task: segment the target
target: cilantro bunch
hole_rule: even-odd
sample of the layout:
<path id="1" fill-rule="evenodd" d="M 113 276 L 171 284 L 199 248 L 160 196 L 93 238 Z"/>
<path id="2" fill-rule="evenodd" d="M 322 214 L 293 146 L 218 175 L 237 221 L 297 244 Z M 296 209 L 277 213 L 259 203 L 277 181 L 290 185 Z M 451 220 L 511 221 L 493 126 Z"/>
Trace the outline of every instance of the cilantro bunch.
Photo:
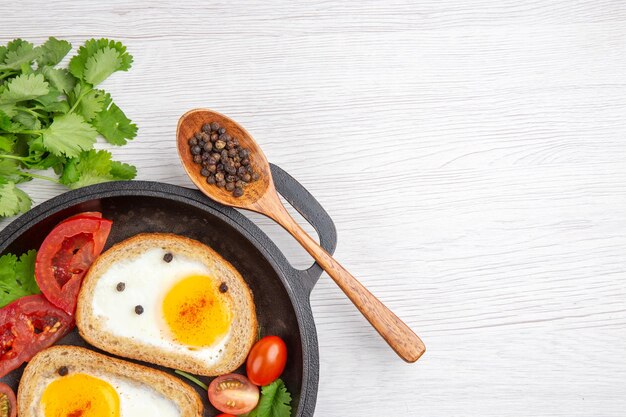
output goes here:
<path id="1" fill-rule="evenodd" d="M 110 151 L 93 149 L 98 133 L 113 145 L 123 145 L 136 136 L 137 128 L 113 101 L 109 93 L 96 87 L 113 73 L 130 69 L 133 59 L 121 43 L 106 39 L 89 39 L 70 60 L 68 69 L 56 67 L 72 48 L 69 42 L 51 37 L 42 45 L 35 47 L 32 43 L 17 39 L 0 48 L 0 216 L 10 216 L 29 210 L 32 200 L 16 185 L 37 178 L 63 184 L 72 189 L 105 181 L 134 179 L 136 167 L 112 160 Z M 32 171 L 51 170 L 55 173 L 55 177 L 48 177 Z"/>

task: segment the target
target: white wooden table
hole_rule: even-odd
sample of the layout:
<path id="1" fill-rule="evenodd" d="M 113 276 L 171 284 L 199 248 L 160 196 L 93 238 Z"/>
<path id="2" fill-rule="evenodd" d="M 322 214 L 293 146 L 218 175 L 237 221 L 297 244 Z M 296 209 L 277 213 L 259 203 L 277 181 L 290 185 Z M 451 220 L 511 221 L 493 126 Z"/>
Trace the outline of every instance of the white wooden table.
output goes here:
<path id="1" fill-rule="evenodd" d="M 626 3 L 620 1 L 378 1 L 271 1 L 190 3 L 179 1 L 19 1 L 0 4 L 0 42 L 20 36 L 39 43 L 51 35 L 70 40 L 76 47 L 89 37 L 109 36 L 124 42 L 136 59 L 131 72 L 115 74 L 104 86 L 140 127 L 139 137 L 131 145 L 113 150 L 119 159 L 138 165 L 140 178 L 190 186 L 178 162 L 173 142 L 177 118 L 187 109 L 204 105 L 233 116 L 253 133 L 270 159 L 301 181 L 324 205 L 336 222 L 340 242 L 335 256 L 423 337 L 429 351 L 416 365 L 399 361 L 327 276 L 323 277 L 311 296 L 320 339 L 321 377 L 316 416 L 623 416 L 626 409 Z M 299 267 L 311 262 L 293 240 L 267 220 L 254 217 Z M 39 180 L 26 185 L 37 204 L 64 191 Z"/>

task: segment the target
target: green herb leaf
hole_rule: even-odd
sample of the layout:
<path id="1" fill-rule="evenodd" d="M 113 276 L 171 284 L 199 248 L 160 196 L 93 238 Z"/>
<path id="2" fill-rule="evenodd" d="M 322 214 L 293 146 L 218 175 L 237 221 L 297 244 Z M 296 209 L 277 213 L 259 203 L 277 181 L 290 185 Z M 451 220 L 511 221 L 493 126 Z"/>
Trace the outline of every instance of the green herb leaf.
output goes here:
<path id="1" fill-rule="evenodd" d="M 0 184 L 0 216 L 11 216 L 25 212 L 31 207 L 32 202 L 26 193 L 16 187 L 14 182 L 10 181 L 4 184 Z"/>
<path id="2" fill-rule="evenodd" d="M 281 379 L 279 379 L 266 386 L 262 387 L 262 394 L 259 403 L 256 408 L 246 415 L 249 417 L 291 417 L 291 396 Z"/>
<path id="3" fill-rule="evenodd" d="M 4 65 L 0 65 L 0 70 L 6 69 L 13 70 L 20 70 L 23 64 L 29 64 L 34 60 L 38 58 L 41 53 L 41 48 L 35 48 L 33 44 L 20 39 L 16 39 L 7 45 L 7 52 L 4 61 Z"/>
<path id="4" fill-rule="evenodd" d="M 12 79 L 12 80 L 7 83 L 5 91 L 0 96 L 0 103 L 14 103 L 33 99 L 45 95 L 49 93 L 49 85 L 45 80 L 43 74 L 29 74 L 27 75 L 21 75 Z"/>
<path id="5" fill-rule="evenodd" d="M 11 159 L 2 159 L 0 154 L 0 182 L 4 183 L 11 182 L 16 183 L 22 181 L 22 176 L 18 174 L 20 173 L 18 161 Z"/>
<path id="6" fill-rule="evenodd" d="M 0 307 L 3 307 L 13 301 L 24 296 L 41 293 L 37 285 L 34 272 L 37 250 L 32 250 L 23 254 L 18 258 L 14 255 L 9 253 L 0 257 Z"/>
<path id="7" fill-rule="evenodd" d="M 82 152 L 79 157 L 73 158 L 66 163 L 61 178 L 62 183 L 72 189 L 104 182 L 116 180 L 129 180 L 134 178 L 136 174 L 136 168 L 130 165 L 112 161 L 110 152 L 103 150 L 91 150 L 86 152 Z"/>
<path id="8" fill-rule="evenodd" d="M 82 151 L 91 149 L 96 141 L 97 131 L 80 116 L 74 113 L 70 113 L 55 118 L 53 122 L 47 129 L 43 131 L 43 144 L 49 151 L 58 156 L 76 157 Z"/>
<path id="9" fill-rule="evenodd" d="M 66 94 L 73 90 L 76 84 L 76 79 L 70 74 L 68 70 L 64 69 L 55 69 L 55 68 L 46 66 L 40 69 L 42 73 L 51 86 L 60 91 Z"/>
<path id="10" fill-rule="evenodd" d="M 85 81 L 95 86 L 99 84 L 120 68 L 122 62 L 117 50 L 108 47 L 106 48 L 100 49 L 88 59 L 85 65 L 84 76 Z"/>
<path id="11" fill-rule="evenodd" d="M 109 143 L 120 146 L 126 144 L 128 140 L 135 138 L 137 133 L 137 126 L 130 121 L 121 109 L 108 98 L 105 102 L 105 106 L 109 106 L 97 114 L 92 122 L 93 125 L 98 131 Z"/>
<path id="12" fill-rule="evenodd" d="M 89 121 L 93 120 L 96 115 L 103 110 L 108 95 L 102 90 L 90 90 L 90 91 L 82 95 L 82 97 L 76 106 L 76 111 L 83 116 L 85 120 Z M 81 95 L 82 86 L 79 83 L 74 90 L 73 96 L 77 98 Z"/>
<path id="13" fill-rule="evenodd" d="M 71 49 L 71 44 L 68 42 L 63 40 L 59 40 L 53 37 L 51 37 L 40 47 L 41 51 L 40 56 L 36 59 L 40 67 L 47 65 L 51 65 L 53 66 L 59 63 L 67 54 Z"/>
<path id="14" fill-rule="evenodd" d="M 131 67 L 133 59 L 131 55 L 126 52 L 126 47 L 121 44 L 122 43 L 103 38 L 101 39 L 90 39 L 78 50 L 78 54 L 70 60 L 69 68 L 71 73 L 76 77 L 80 79 L 85 79 L 84 74 L 88 60 L 101 49 L 108 48 L 115 49 L 118 53 L 121 62 L 120 63 L 119 70 L 126 71 Z"/>
<path id="15" fill-rule="evenodd" d="M 114 180 L 130 180 L 135 178 L 137 173 L 137 168 L 134 166 L 129 164 L 123 163 L 116 161 L 112 161 L 110 173 Z"/>

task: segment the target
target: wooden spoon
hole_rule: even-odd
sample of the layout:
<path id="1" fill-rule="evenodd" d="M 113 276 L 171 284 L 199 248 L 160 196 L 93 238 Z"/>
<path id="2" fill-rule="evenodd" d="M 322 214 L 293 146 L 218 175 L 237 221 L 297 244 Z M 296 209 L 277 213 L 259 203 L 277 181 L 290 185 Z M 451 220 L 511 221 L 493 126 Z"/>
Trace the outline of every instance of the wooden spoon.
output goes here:
<path id="1" fill-rule="evenodd" d="M 250 210 L 267 216 L 276 221 L 294 237 L 338 285 L 364 316 L 401 358 L 408 362 L 416 362 L 425 351 L 425 346 L 419 337 L 402 321 L 371 293 L 312 238 L 305 232 L 289 214 L 281 202 L 275 189 L 269 165 L 262 151 L 249 133 L 235 121 L 217 112 L 206 109 L 194 109 L 186 113 L 180 118 L 177 129 L 177 147 L 184 168 L 195 185 L 208 197 L 224 205 Z M 258 180 L 247 185 L 242 197 L 235 197 L 223 188 L 208 184 L 200 172 L 200 166 L 194 162 L 187 142 L 205 123 L 216 122 L 227 131 L 230 136 L 238 139 L 242 147 L 247 148 L 250 152 L 249 160 L 255 171 L 261 176 Z"/>

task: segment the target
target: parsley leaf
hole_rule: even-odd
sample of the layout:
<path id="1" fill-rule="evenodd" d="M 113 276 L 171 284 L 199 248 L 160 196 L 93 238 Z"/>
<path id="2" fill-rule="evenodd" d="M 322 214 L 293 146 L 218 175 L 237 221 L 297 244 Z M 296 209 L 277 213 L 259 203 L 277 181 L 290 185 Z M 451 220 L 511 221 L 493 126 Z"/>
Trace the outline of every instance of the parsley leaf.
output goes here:
<path id="1" fill-rule="evenodd" d="M 248 417 L 291 417 L 291 408 L 290 404 L 292 399 L 290 394 L 287 390 L 284 383 L 281 379 L 277 379 L 272 383 L 261 388 L 262 394 L 259 403 L 256 408 L 246 415 Z"/>
<path id="2" fill-rule="evenodd" d="M 86 121 L 92 121 L 97 114 L 98 113 L 103 110 L 107 98 L 107 94 L 102 90 L 90 90 L 86 93 L 81 93 L 85 87 L 79 84 L 75 88 L 73 94 L 73 100 L 75 100 L 79 97 L 82 97 L 76 106 L 76 111 L 82 115 Z"/>
<path id="3" fill-rule="evenodd" d="M 78 54 L 70 60 L 69 68 L 71 73 L 76 77 L 84 80 L 86 67 L 88 60 L 100 50 L 104 48 L 114 49 L 118 52 L 120 60 L 120 65 L 118 69 L 122 71 L 127 71 L 131 67 L 133 60 L 132 56 L 126 52 L 126 47 L 119 42 L 103 38 L 98 40 L 94 39 L 89 40 L 78 50 Z"/>
<path id="4" fill-rule="evenodd" d="M 51 37 L 40 47 L 41 51 L 40 56 L 36 59 L 39 66 L 41 67 L 47 65 L 55 65 L 59 63 L 67 54 L 71 49 L 71 44 L 68 42 L 63 40 L 59 40 L 53 37 Z"/>
<path id="5" fill-rule="evenodd" d="M 108 47 L 99 50 L 89 58 L 85 64 L 84 75 L 85 81 L 95 86 L 99 84 L 120 68 L 121 64 L 121 58 L 117 50 Z"/>
<path id="6" fill-rule="evenodd" d="M 7 52 L 4 61 L 4 65 L 0 65 L 0 70 L 20 70 L 23 64 L 28 64 L 32 61 L 38 58 L 41 53 L 41 49 L 35 48 L 33 44 L 20 39 L 16 39 L 7 45 Z"/>
<path id="7" fill-rule="evenodd" d="M 76 84 L 75 78 L 70 74 L 68 70 L 64 69 L 56 69 L 52 67 L 46 66 L 41 69 L 42 73 L 51 86 L 60 91 L 67 94 L 73 89 Z"/>
<path id="8" fill-rule="evenodd" d="M 7 83 L 5 91 L 0 96 L 0 103 L 14 103 L 33 99 L 45 95 L 49 93 L 49 85 L 45 80 L 43 74 L 24 74 L 14 78 Z"/>
<path id="9" fill-rule="evenodd" d="M 31 202 L 27 195 L 16 185 L 34 178 L 65 184 L 72 189 L 105 181 L 133 179 L 136 175 L 136 167 L 112 160 L 109 152 L 92 150 L 99 132 L 112 144 L 122 145 L 137 135 L 137 128 L 104 90 L 93 88 L 117 71 L 126 71 L 131 67 L 133 59 L 122 43 L 103 38 L 88 40 L 69 61 L 68 69 L 57 66 L 72 48 L 69 42 L 51 37 L 39 47 L 19 38 L 0 46 L 0 217 L 14 215 L 30 208 Z M 59 178 L 46 176 L 30 170 L 47 170 L 51 168 Z"/>
<path id="10" fill-rule="evenodd" d="M 74 113 L 70 113 L 55 118 L 53 122 L 47 129 L 43 131 L 43 144 L 49 151 L 58 156 L 64 155 L 70 157 L 75 157 L 79 155 L 80 151 L 91 149 L 96 141 L 97 131 L 80 116 Z"/>
<path id="11" fill-rule="evenodd" d="M 3 307 L 13 301 L 21 297 L 34 294 L 39 294 L 40 290 L 36 283 L 34 271 L 37 252 L 36 250 L 31 250 L 18 257 L 10 253 L 0 257 L 0 307 Z"/>
<path id="12" fill-rule="evenodd" d="M 32 203 L 27 194 L 15 186 L 15 182 L 9 181 L 3 184 L 0 184 L 0 216 L 11 216 L 25 212 L 30 208 Z"/>
<path id="13" fill-rule="evenodd" d="M 109 143 L 120 146 L 126 144 L 128 140 L 132 140 L 137 135 L 137 126 L 130 121 L 123 112 L 116 104 L 112 103 L 110 97 L 107 97 L 105 104 L 106 108 L 95 116 L 92 124 L 98 131 Z"/>
<path id="14" fill-rule="evenodd" d="M 134 178 L 136 174 L 136 168 L 129 165 L 111 160 L 111 153 L 104 150 L 89 150 L 91 151 L 82 152 L 79 157 L 73 158 L 65 165 L 61 180 L 62 183 L 72 189 L 104 182 L 116 180 L 129 180 Z"/>

